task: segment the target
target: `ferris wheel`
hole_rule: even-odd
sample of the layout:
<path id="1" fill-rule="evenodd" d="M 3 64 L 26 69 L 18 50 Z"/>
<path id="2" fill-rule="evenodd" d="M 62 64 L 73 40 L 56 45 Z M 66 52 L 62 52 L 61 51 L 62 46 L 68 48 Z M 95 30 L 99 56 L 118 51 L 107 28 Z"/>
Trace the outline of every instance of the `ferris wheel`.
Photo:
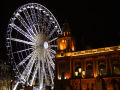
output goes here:
<path id="1" fill-rule="evenodd" d="M 54 84 L 54 77 L 55 63 L 54 65 L 55 56 L 57 48 L 57 40 L 58 36 L 62 34 L 62 32 L 58 23 L 56 19 L 50 11 L 45 7 L 40 4 L 34 3 L 30 3 L 26 4 L 17 9 L 12 16 L 8 25 L 7 36 L 6 40 L 7 40 L 6 46 L 8 50 L 8 55 L 11 61 L 13 66 L 13 70 L 14 70 L 16 74 L 14 83 L 13 88 L 12 90 L 17 90 L 17 88 L 27 83 L 28 86 L 34 86 L 38 87 L 39 90 L 45 90 L 43 89 L 47 86 L 53 86 Z"/>

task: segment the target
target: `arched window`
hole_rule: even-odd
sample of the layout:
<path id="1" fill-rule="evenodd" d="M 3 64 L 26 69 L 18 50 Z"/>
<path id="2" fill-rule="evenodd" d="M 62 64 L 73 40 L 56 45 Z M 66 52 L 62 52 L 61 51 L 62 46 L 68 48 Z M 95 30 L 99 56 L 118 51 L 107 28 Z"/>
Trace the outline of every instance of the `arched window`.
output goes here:
<path id="1" fill-rule="evenodd" d="M 120 75 L 120 62 L 119 57 L 117 58 L 113 58 L 112 61 L 112 70 L 114 75 Z"/>
<path id="2" fill-rule="evenodd" d="M 92 78 L 93 76 L 93 63 L 91 62 L 87 62 L 86 67 L 86 77 L 88 78 Z"/>
<path id="3" fill-rule="evenodd" d="M 101 76 L 105 76 L 107 74 L 106 71 L 106 65 L 104 60 L 100 60 L 98 63 L 98 74 Z"/>
<path id="4" fill-rule="evenodd" d="M 112 63 L 113 74 L 118 75 L 120 75 L 120 64 L 118 63 L 114 63 L 113 65 Z"/>

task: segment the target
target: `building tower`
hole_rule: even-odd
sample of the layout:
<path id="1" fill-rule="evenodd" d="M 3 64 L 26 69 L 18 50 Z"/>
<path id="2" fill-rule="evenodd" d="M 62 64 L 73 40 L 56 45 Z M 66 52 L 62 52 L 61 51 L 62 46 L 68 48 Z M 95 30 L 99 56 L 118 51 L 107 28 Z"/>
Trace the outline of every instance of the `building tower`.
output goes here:
<path id="1" fill-rule="evenodd" d="M 68 84 L 69 85 L 71 84 L 67 81 L 65 81 L 67 83 L 63 85 L 62 84 L 63 82 L 58 81 L 60 80 L 64 81 L 65 80 L 63 79 L 68 80 L 70 78 L 72 74 L 70 73 L 72 73 L 71 70 L 72 69 L 71 66 L 71 62 L 70 58 L 67 57 L 66 53 L 69 53 L 67 54 L 74 52 L 75 50 L 75 41 L 71 34 L 70 28 L 68 23 L 64 23 L 63 26 L 62 31 L 63 31 L 61 36 L 59 37 L 57 41 L 58 44 L 58 48 L 57 52 L 58 50 L 56 57 L 60 56 L 62 58 L 56 58 L 56 66 L 54 67 L 56 67 L 55 71 L 56 69 L 55 73 L 56 71 L 55 76 L 55 85 L 56 83 L 55 88 L 55 90 L 64 90 Z M 61 87 L 60 89 L 57 85 L 61 85 L 60 87 Z"/>
<path id="2" fill-rule="evenodd" d="M 62 55 L 64 54 L 62 53 L 71 52 L 75 51 L 75 42 L 71 34 L 69 24 L 68 23 L 64 23 L 63 28 L 62 27 L 63 32 L 61 36 L 59 37 L 57 41 L 58 45 L 58 53 Z"/>

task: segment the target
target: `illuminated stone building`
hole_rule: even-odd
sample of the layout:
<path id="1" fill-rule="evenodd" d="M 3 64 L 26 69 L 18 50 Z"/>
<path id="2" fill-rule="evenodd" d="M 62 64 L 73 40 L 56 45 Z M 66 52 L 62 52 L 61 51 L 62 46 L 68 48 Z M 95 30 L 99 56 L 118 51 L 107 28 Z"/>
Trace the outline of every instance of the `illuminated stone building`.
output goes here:
<path id="1" fill-rule="evenodd" d="M 69 28 L 67 27 L 68 28 L 63 28 L 63 34 L 58 40 L 58 52 L 56 56 L 56 60 L 55 64 L 56 66 L 55 79 L 55 90 L 120 90 L 120 46 L 107 47 L 103 48 L 94 49 L 81 51 L 75 51 L 75 42 L 71 35 Z"/>
<path id="2" fill-rule="evenodd" d="M 0 90 L 12 90 L 11 83 L 12 85 L 11 81 L 12 82 L 11 78 L 11 74 L 10 67 L 6 62 L 0 62 Z"/>

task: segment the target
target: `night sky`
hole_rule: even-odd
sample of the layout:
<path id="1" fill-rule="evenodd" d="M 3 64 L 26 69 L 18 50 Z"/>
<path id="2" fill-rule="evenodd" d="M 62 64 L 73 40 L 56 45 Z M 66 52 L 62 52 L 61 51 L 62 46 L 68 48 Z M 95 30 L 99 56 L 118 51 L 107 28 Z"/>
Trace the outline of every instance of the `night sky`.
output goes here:
<path id="1" fill-rule="evenodd" d="M 76 45 L 77 51 L 79 50 L 83 50 L 93 48 L 99 48 L 111 46 L 120 45 L 120 29 L 118 29 L 114 28 L 118 25 L 115 24 L 118 18 L 116 18 L 117 16 L 115 12 L 114 13 L 113 5 L 101 0 L 100 1 L 86 0 L 9 0 L 9 3 L 8 0 L 1 0 L 4 2 L 0 2 L 0 58 L 1 60 L 5 60 L 6 59 L 6 55 L 5 38 L 7 27 L 9 20 L 16 9 L 22 5 L 27 3 L 30 2 L 40 3 L 41 4 L 48 8 L 53 14 L 55 16 L 61 27 L 62 28 L 63 23 L 67 20 L 70 26 L 72 34 L 76 41 Z"/>

